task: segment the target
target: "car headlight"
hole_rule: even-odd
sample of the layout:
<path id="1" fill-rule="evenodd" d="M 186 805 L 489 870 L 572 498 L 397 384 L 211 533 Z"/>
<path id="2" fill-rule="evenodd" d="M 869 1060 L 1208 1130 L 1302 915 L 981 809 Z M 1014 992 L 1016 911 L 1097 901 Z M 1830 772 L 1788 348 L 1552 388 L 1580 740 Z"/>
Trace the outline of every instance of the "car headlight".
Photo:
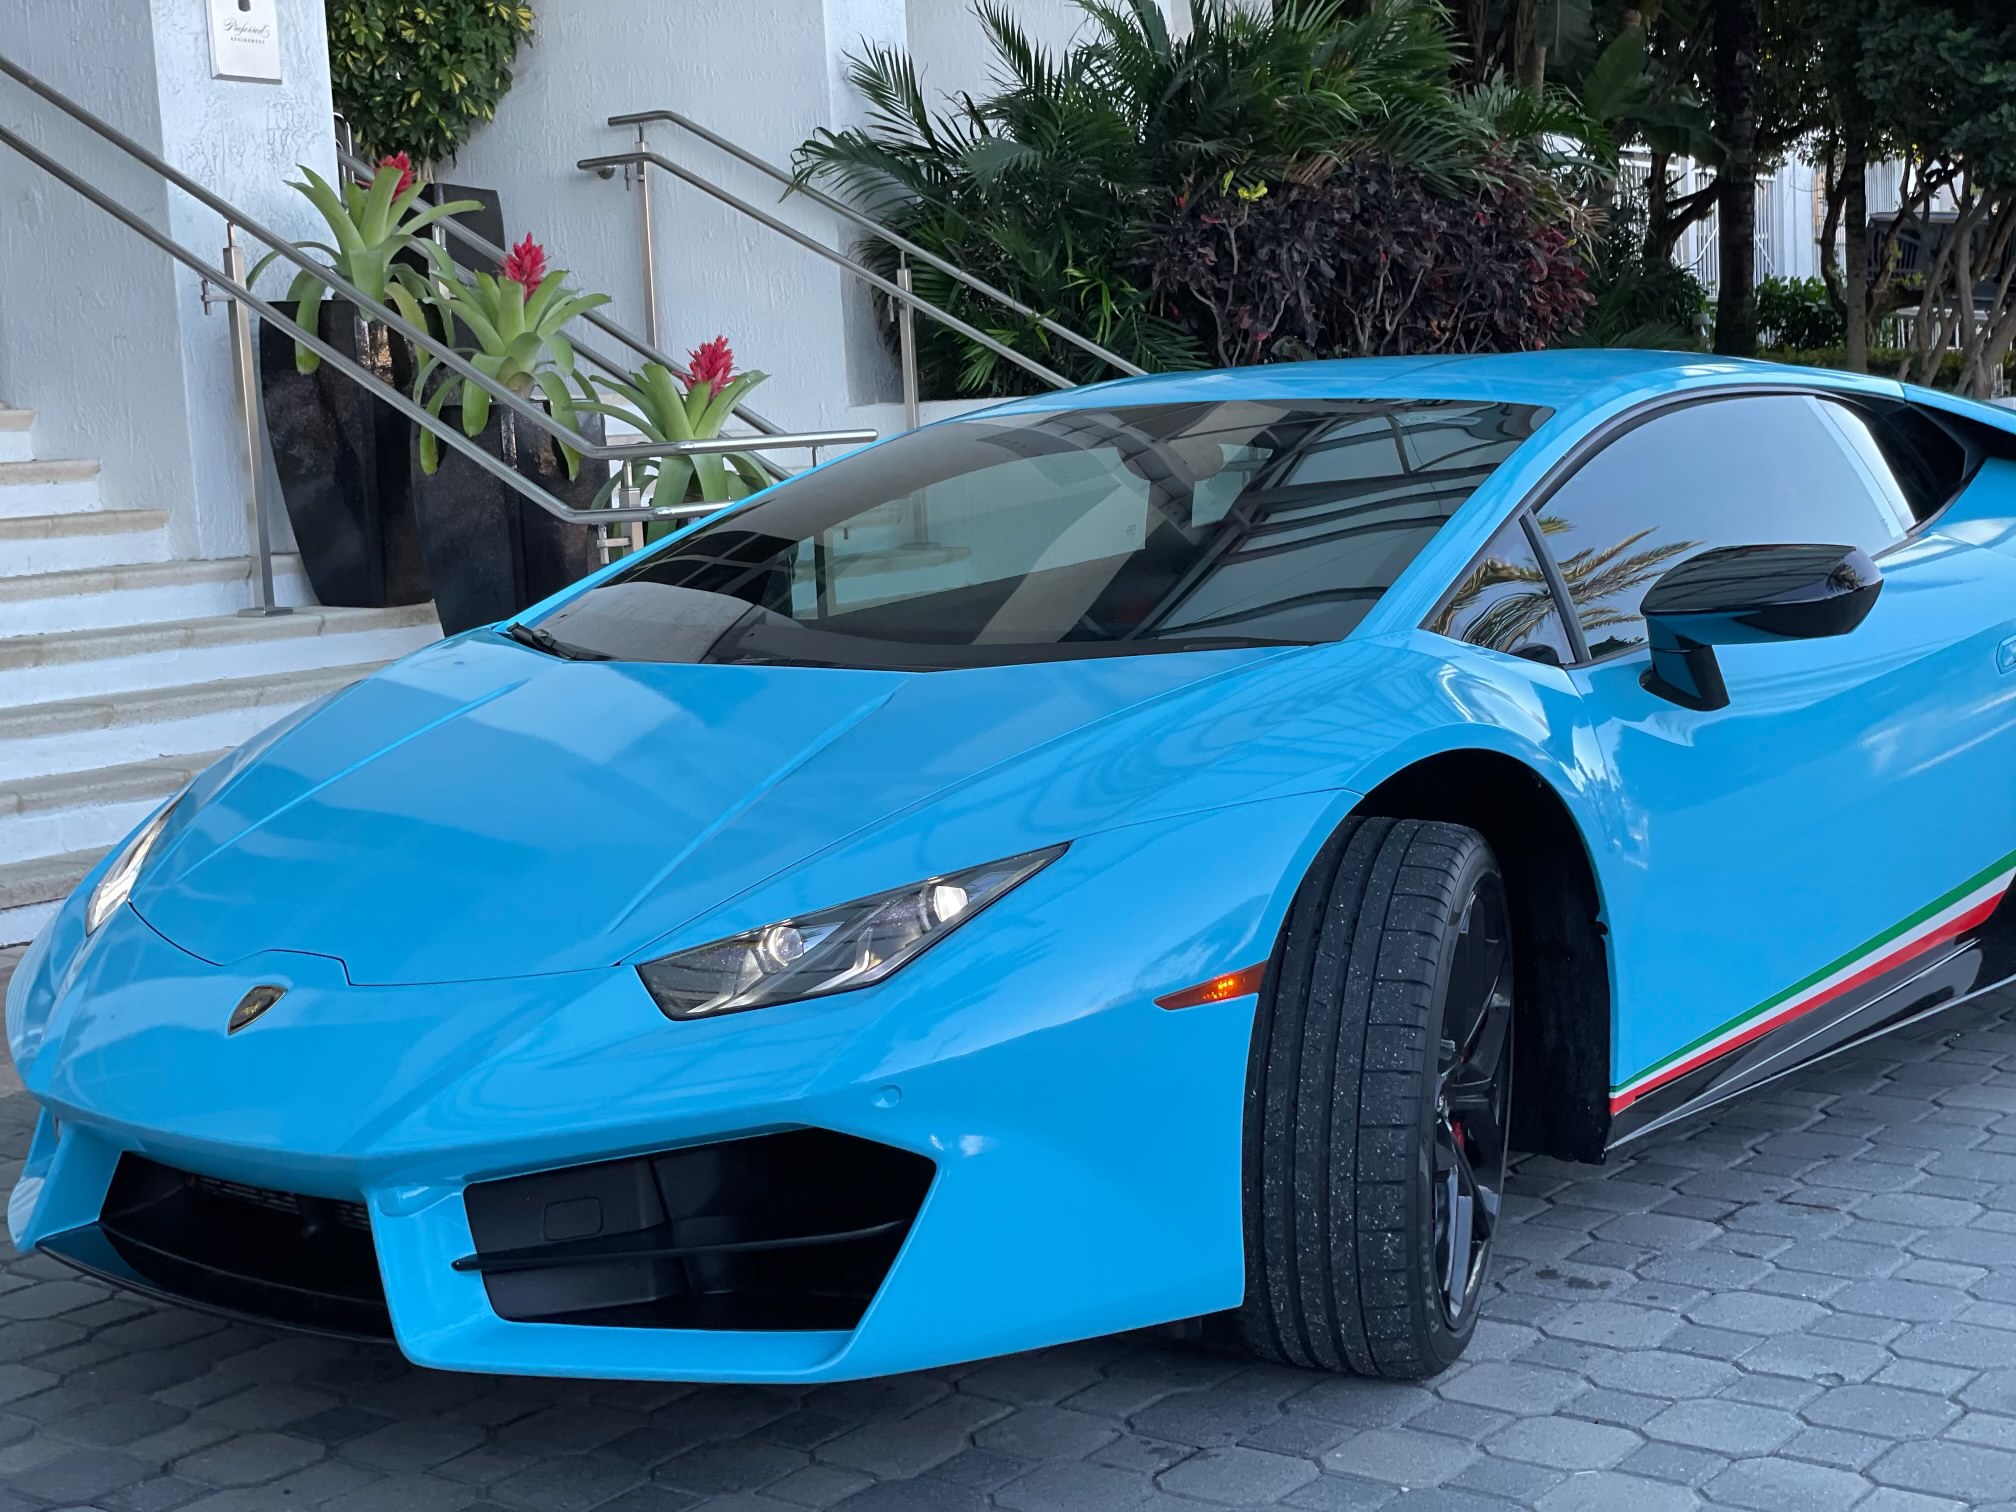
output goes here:
<path id="1" fill-rule="evenodd" d="M 851 990 L 880 982 L 1061 855 L 1067 847 L 1059 845 L 944 875 L 659 958 L 637 967 L 643 981 L 665 1016 L 677 1020 L 703 1018 Z"/>
<path id="2" fill-rule="evenodd" d="M 127 900 L 150 853 L 182 795 L 178 795 L 166 804 L 133 836 L 94 889 L 87 903 L 85 926 L 87 935 L 94 933 L 106 919 Z"/>

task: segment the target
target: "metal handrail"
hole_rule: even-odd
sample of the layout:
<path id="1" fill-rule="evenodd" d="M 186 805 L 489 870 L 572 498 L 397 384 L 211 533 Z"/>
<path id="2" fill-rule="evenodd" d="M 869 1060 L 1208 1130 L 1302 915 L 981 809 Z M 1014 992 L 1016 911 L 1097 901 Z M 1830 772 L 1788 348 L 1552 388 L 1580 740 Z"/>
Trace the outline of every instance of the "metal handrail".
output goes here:
<path id="1" fill-rule="evenodd" d="M 586 459 L 615 462 L 676 455 L 719 454 L 770 448 L 802 448 L 873 441 L 876 432 L 859 430 L 612 445 L 591 440 L 468 363 L 457 353 L 306 253 L 0 53 L 0 73 L 5 73 L 111 144 L 321 282 L 437 360 L 447 371 L 477 386 L 522 419 Z M 472 443 L 457 445 L 455 430 L 367 374 L 243 287 L 160 233 L 128 209 L 10 131 L 0 128 L 1 141 L 257 312 L 373 392 L 466 454 L 488 456 Z M 576 510 L 523 480 L 511 485 L 558 518 L 579 524 L 669 518 L 679 512 L 675 506 L 648 506 L 636 510 Z M 497 460 L 499 474 L 519 475 Z"/>
<path id="2" fill-rule="evenodd" d="M 238 302 L 359 383 L 399 413 L 427 429 L 491 475 L 552 514 L 571 523 L 614 524 L 688 517 L 713 512 L 719 505 L 625 507 L 581 510 L 569 507 L 403 393 L 376 380 L 316 333 L 306 329 L 222 270 L 160 232 L 140 216 L 5 127 L 0 127 L 0 144 L 9 147 L 199 275 L 209 285 Z M 787 437 L 729 437 L 665 444 L 664 453 L 685 455 L 735 453 L 756 447 L 820 445 L 859 439 L 859 433 L 833 432 Z"/>
<path id="3" fill-rule="evenodd" d="M 839 199 L 824 192 L 676 110 L 660 109 L 608 117 L 609 126 L 626 126 L 660 122 L 678 126 L 806 198 L 839 215 L 908 256 L 934 268 L 1113 367 L 1130 376 L 1143 376 L 1145 370 L 1092 340 L 1031 308 L 1002 290 L 969 273 Z"/>
<path id="4" fill-rule="evenodd" d="M 646 360 L 658 362 L 683 381 L 691 382 L 690 369 L 646 338 L 639 338 L 598 311 L 585 311 L 580 319 L 610 336 Z M 450 216 L 438 222 L 446 234 L 491 261 L 502 264 L 506 251 Z M 337 151 L 338 163 L 367 186 L 375 177 L 377 168 L 339 145 Z M 738 405 L 731 413 L 762 434 L 783 434 L 783 428 L 752 409 Z M 613 375 L 628 377 L 623 365 L 579 341 L 574 343 L 576 353 Z"/>
<path id="5" fill-rule="evenodd" d="M 700 175 L 650 150 L 580 159 L 576 167 L 594 171 L 644 165 L 660 168 L 810 251 L 843 268 L 898 303 L 917 310 L 1002 357 L 1057 389 L 1074 387 L 1073 381 L 1020 353 L 949 312 L 874 272 L 868 267 L 743 200 Z"/>

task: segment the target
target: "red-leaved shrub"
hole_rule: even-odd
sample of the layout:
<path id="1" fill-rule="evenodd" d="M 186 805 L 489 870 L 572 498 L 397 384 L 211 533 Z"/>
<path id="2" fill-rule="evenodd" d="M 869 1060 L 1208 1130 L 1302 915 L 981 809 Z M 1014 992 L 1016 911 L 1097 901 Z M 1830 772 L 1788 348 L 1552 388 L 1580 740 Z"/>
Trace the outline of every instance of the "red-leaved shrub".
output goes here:
<path id="1" fill-rule="evenodd" d="M 1158 228 L 1150 256 L 1150 284 L 1163 312 L 1187 325 L 1224 366 L 1298 358 L 1531 350 L 1574 333 L 1589 302 L 1584 270 L 1562 230 L 1538 219 L 1531 186 L 1514 169 L 1494 185 L 1454 192 L 1435 189 L 1413 170 L 1364 159 L 1342 165 L 1322 184 L 1278 184 L 1259 194 L 1208 190 L 1183 196 Z"/>

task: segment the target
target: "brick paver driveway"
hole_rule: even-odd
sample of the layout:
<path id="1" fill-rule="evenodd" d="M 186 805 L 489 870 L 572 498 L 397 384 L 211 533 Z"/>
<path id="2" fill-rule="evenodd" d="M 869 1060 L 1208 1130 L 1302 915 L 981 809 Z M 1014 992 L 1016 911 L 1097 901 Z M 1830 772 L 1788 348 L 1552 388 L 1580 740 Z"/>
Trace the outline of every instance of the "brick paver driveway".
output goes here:
<path id="1" fill-rule="evenodd" d="M 2016 1001 L 2006 997 L 1804 1073 L 1702 1124 L 1654 1138 L 1601 1171 L 1530 1161 L 1518 1172 L 1495 1293 L 1468 1359 L 1431 1385 L 1397 1386 L 1254 1367 L 1155 1336 L 1128 1336 L 885 1381 L 797 1391 L 530 1381 L 425 1373 L 386 1351 L 297 1338 L 113 1294 L 40 1259 L 7 1258 L 0 1272 L 0 1507 L 257 1512 L 309 1507 L 356 1512 L 622 1512 L 930 1509 L 1481 1508 L 1515 1505 L 1635 1512 L 1708 1505 L 1790 1512 L 1878 1512 L 2016 1503 Z M 0 1085 L 0 1180 L 11 1185 L 28 1135 L 30 1104 L 9 1075 Z"/>

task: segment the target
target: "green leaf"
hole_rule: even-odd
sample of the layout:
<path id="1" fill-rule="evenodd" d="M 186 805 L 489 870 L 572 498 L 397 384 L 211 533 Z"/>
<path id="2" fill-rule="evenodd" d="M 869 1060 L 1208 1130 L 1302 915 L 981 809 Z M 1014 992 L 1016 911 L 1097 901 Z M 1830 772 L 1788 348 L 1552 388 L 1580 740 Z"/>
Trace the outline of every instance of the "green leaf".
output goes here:
<path id="1" fill-rule="evenodd" d="M 473 438 L 479 435 L 487 425 L 492 404 L 491 395 L 485 390 L 466 380 L 462 380 L 461 396 L 462 426 L 465 435 Z"/>
<path id="2" fill-rule="evenodd" d="M 652 504 L 670 506 L 687 502 L 694 476 L 693 458 L 670 456 L 659 460 L 651 495 Z"/>
<path id="3" fill-rule="evenodd" d="M 296 304 L 295 321 L 298 326 L 311 333 L 318 333 L 319 310 L 325 291 L 325 285 L 314 275 L 304 271 L 296 276 L 288 295 Z M 297 341 L 295 345 L 295 363 L 297 372 L 304 375 L 311 374 L 319 369 L 321 358 L 313 350 Z"/>
<path id="4" fill-rule="evenodd" d="M 574 399 L 560 375 L 549 370 L 536 373 L 534 379 L 547 402 L 549 411 L 555 421 L 570 431 L 579 431 Z M 570 480 L 578 476 L 581 459 L 579 453 L 563 443 L 556 443 Z"/>
<path id="5" fill-rule="evenodd" d="M 416 235 L 439 220 L 482 209 L 481 201 L 464 199 L 429 206 L 403 222 L 399 228 L 407 235 Z M 409 194 L 418 192 L 417 186 Z"/>
<path id="6" fill-rule="evenodd" d="M 308 198 L 325 220 L 339 249 L 338 258 L 353 256 L 364 249 L 364 240 L 342 200 L 331 186 L 314 171 L 303 166 L 301 170 L 308 182 L 291 185 Z"/>
<path id="7" fill-rule="evenodd" d="M 739 375 L 715 394 L 708 403 L 695 427 L 695 435 L 710 437 L 719 435 L 733 411 L 747 393 L 766 378 L 766 374 L 753 370 Z"/>
<path id="8" fill-rule="evenodd" d="M 396 192 L 397 174 L 389 172 L 377 173 L 364 193 L 361 210 L 356 213 L 357 229 L 367 247 L 377 247 L 385 242 L 390 231 L 392 203 Z"/>

